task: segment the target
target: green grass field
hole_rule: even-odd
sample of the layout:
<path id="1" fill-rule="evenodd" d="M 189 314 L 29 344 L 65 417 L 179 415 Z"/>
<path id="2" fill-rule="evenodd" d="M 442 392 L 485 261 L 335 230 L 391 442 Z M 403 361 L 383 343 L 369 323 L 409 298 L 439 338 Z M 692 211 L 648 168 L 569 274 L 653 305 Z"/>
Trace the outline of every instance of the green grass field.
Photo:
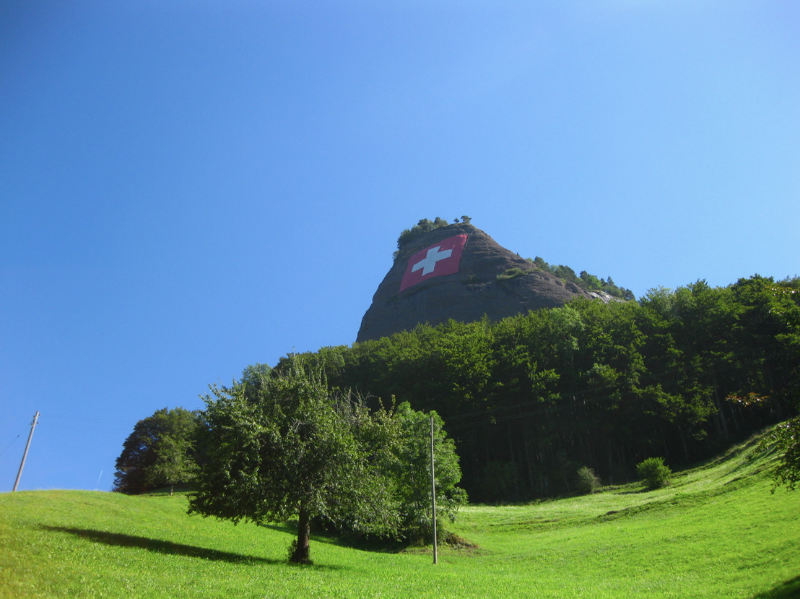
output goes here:
<path id="1" fill-rule="evenodd" d="M 432 566 L 430 549 L 396 553 L 361 550 L 342 546 L 323 536 L 312 539 L 313 566 L 293 566 L 284 559 L 293 533 L 287 526 L 259 527 L 187 516 L 185 495 L 126 496 L 110 493 L 75 491 L 39 491 L 0 494 L 0 597 L 563 597 L 610 598 L 627 597 L 800 598 L 800 492 L 779 491 L 771 495 L 769 474 L 774 461 L 765 457 L 749 460 L 752 441 L 703 466 L 677 474 L 668 488 L 645 493 L 636 485 L 618 487 L 590 496 L 503 507 L 470 506 L 462 511 L 453 531 L 480 545 L 479 550 L 440 550 L 440 565 Z"/>

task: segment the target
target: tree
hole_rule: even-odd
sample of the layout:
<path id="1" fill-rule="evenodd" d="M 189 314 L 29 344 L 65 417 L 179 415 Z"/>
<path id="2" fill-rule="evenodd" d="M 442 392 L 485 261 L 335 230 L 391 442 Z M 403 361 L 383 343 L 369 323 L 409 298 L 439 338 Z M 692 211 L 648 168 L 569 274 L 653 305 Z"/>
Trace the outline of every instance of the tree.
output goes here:
<path id="1" fill-rule="evenodd" d="M 404 229 L 398 238 L 397 243 L 397 250 L 394 254 L 395 259 L 399 254 L 400 250 L 413 239 L 423 234 L 441 227 L 446 227 L 450 223 L 438 216 L 432 221 L 425 219 L 420 219 L 417 224 L 410 229 Z M 469 225 L 469 217 L 462 217 L 465 223 Z"/>
<path id="2" fill-rule="evenodd" d="M 114 491 L 131 494 L 142 493 L 154 488 L 188 482 L 192 479 L 195 468 L 195 456 L 194 445 L 200 422 L 200 417 L 198 413 L 178 407 L 173 410 L 163 409 L 156 411 L 153 415 L 137 422 L 133 430 L 124 443 L 122 452 L 116 461 Z"/>
<path id="3" fill-rule="evenodd" d="M 344 525 L 354 530 L 391 535 L 397 528 L 397 506 L 392 496 L 390 482 L 380 471 L 388 438 L 381 415 L 373 417 L 360 399 L 349 394 L 331 395 L 319 371 L 305 369 L 301 359 L 295 356 L 281 371 L 258 375 L 258 384 L 235 381 L 230 388 L 210 386 L 211 394 L 205 397 L 207 430 L 206 459 L 197 479 L 197 492 L 190 500 L 189 512 L 231 520 L 236 524 L 243 519 L 258 523 L 298 518 L 298 535 L 289 559 L 297 563 L 310 563 L 309 542 L 311 520 L 316 517 Z"/>
<path id="4" fill-rule="evenodd" d="M 392 415 L 396 442 L 392 444 L 391 459 L 384 467 L 395 484 L 395 491 L 399 504 L 402 534 L 413 539 L 427 539 L 431 533 L 430 428 L 430 417 L 434 422 L 434 449 L 437 517 L 439 521 L 454 521 L 459 507 L 467 502 L 466 492 L 456 486 L 462 477 L 453 440 L 448 438 L 443 428 L 443 421 L 435 411 L 428 414 L 413 410 L 408 402 L 403 402 Z"/>
<path id="5" fill-rule="evenodd" d="M 765 447 L 773 443 L 780 455 L 780 461 L 773 475 L 773 486 L 771 490 L 773 494 L 778 486 L 785 485 L 788 490 L 795 490 L 800 480 L 800 417 L 796 417 L 785 422 L 778 424 L 766 440 Z"/>
<path id="6" fill-rule="evenodd" d="M 146 481 L 153 486 L 158 486 L 162 482 L 170 485 L 170 495 L 173 495 L 174 485 L 183 482 L 190 482 L 194 479 L 198 467 L 192 455 L 193 451 L 193 443 L 190 437 L 179 435 L 167 434 L 162 435 L 156 442 L 154 448 L 156 458 L 154 462 L 146 471 Z"/>
<path id="7" fill-rule="evenodd" d="M 800 415 L 778 424 L 762 438 L 758 446 L 758 452 L 777 451 L 779 458 L 779 462 L 773 473 L 773 484 L 770 492 L 774 493 L 779 486 L 784 485 L 790 490 L 795 490 L 800 481 Z M 732 395 L 727 397 L 726 400 L 743 406 L 762 405 L 768 403 L 769 397 L 760 396 L 752 392 L 742 397 Z"/>

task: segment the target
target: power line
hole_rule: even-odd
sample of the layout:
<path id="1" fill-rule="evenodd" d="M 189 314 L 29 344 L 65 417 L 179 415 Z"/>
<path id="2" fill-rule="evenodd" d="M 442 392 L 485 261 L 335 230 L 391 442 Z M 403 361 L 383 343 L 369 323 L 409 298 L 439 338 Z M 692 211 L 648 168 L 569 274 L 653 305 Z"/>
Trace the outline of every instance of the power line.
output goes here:
<path id="1" fill-rule="evenodd" d="M 16 436 L 1 452 L 0 450 L 0 455 L 2 455 L 17 439 L 21 436 L 22 432 Z"/>

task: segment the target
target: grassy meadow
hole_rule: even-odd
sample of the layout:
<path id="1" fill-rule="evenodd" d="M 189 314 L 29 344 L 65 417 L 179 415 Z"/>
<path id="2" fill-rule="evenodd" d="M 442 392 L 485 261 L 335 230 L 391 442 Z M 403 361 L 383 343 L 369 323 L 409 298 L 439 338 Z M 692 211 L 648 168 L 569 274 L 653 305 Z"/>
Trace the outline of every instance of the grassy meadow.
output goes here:
<path id="1" fill-rule="evenodd" d="M 751 457 L 753 440 L 706 464 L 677 474 L 667 488 L 644 492 L 638 484 L 607 488 L 595 495 L 500 507 L 468 506 L 450 529 L 479 545 L 479 549 L 440 549 L 438 566 L 432 565 L 430 547 L 397 552 L 367 551 L 342 545 L 330 538 L 314 536 L 311 548 L 314 566 L 297 566 L 286 563 L 286 550 L 294 535 L 290 526 L 257 527 L 186 515 L 186 495 L 126 496 L 112 493 L 56 490 L 0 494 L 0 597 L 262 597 L 534 597 L 551 598 L 688 597 L 785 599 L 800 596 L 800 492 L 770 491 L 773 457 Z"/>

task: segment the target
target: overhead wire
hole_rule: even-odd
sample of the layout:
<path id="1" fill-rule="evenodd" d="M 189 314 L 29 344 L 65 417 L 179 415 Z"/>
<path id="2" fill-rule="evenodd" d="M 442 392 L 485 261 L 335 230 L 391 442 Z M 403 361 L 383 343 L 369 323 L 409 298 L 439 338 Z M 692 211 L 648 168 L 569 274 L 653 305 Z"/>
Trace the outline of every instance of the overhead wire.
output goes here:
<path id="1" fill-rule="evenodd" d="M 0 450 L 0 455 L 1 455 L 21 436 L 24 432 L 24 430 L 19 434 L 1 451 Z"/>

